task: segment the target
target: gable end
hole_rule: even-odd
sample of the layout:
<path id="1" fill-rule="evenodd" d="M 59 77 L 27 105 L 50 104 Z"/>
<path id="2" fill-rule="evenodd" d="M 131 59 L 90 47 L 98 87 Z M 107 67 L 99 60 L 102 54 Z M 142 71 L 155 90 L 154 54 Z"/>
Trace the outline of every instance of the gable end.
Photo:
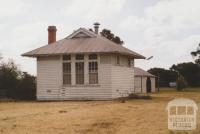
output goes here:
<path id="1" fill-rule="evenodd" d="M 83 32 L 80 32 L 78 33 L 74 36 L 71 38 L 90 38 L 92 37 L 88 35 Z"/>
<path id="2" fill-rule="evenodd" d="M 71 35 L 68 36 L 67 39 L 78 38 L 93 38 L 98 36 L 96 34 L 89 31 L 85 29 L 81 28 L 79 29 L 71 34 Z"/>

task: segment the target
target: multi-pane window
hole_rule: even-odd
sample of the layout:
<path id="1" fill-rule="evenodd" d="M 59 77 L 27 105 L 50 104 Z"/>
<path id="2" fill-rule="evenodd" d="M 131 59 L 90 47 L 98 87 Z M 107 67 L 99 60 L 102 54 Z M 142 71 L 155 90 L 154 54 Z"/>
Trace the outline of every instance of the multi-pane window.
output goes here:
<path id="1" fill-rule="evenodd" d="M 120 58 L 117 54 L 116 59 L 116 64 L 119 65 L 120 65 Z"/>
<path id="2" fill-rule="evenodd" d="M 97 54 L 90 54 L 89 56 L 89 60 L 96 60 L 97 58 Z"/>
<path id="3" fill-rule="evenodd" d="M 84 84 L 84 62 L 77 62 L 75 63 L 76 77 L 76 84 Z"/>
<path id="4" fill-rule="evenodd" d="M 75 60 L 77 60 L 75 64 L 76 78 L 76 84 L 84 84 L 84 55 L 82 54 L 77 54 L 75 58 L 77 59 Z"/>
<path id="5" fill-rule="evenodd" d="M 65 84 L 70 85 L 71 83 L 71 63 L 63 63 L 63 84 Z"/>
<path id="6" fill-rule="evenodd" d="M 76 56 L 76 60 L 84 60 L 84 55 L 82 54 L 77 54 Z"/>
<path id="7" fill-rule="evenodd" d="M 89 84 L 98 84 L 98 68 L 97 55 L 96 54 L 93 54 L 89 55 L 89 66 L 88 64 L 89 68 Z"/>
<path id="8" fill-rule="evenodd" d="M 71 61 L 71 55 L 63 55 L 63 84 L 66 85 L 71 85 L 73 83 L 71 77 L 72 79 L 72 69 L 71 62 L 74 62 L 75 64 L 75 82 L 77 85 L 81 85 L 84 84 L 84 65 L 87 64 L 88 64 L 89 82 L 89 84 L 98 84 L 98 58 L 96 54 L 90 54 L 88 58 L 88 63 L 84 63 L 84 55 L 80 54 L 79 54 L 75 56 L 75 61 Z"/>
<path id="9" fill-rule="evenodd" d="M 63 55 L 63 59 L 64 61 L 68 61 L 71 60 L 71 55 Z"/>
<path id="10" fill-rule="evenodd" d="M 63 84 L 67 85 L 71 85 L 71 56 L 69 55 L 63 55 Z"/>

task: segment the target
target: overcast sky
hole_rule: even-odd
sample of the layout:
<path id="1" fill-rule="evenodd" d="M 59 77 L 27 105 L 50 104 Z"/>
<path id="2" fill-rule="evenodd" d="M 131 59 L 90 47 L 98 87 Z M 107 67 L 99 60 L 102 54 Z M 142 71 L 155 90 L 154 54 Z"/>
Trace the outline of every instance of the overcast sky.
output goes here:
<path id="1" fill-rule="evenodd" d="M 26 71 L 32 74 L 36 75 L 36 60 L 33 58 L 20 57 L 21 54 L 28 51 L 47 44 L 47 28 L 49 25 L 53 25 L 57 26 L 57 40 L 61 39 L 80 27 L 91 28 L 96 21 L 100 23 L 100 29 L 105 28 L 109 29 L 124 40 L 125 44 L 124 46 L 147 57 L 154 55 L 154 58 L 148 61 L 146 60 L 137 60 L 136 65 L 146 70 L 153 67 L 169 68 L 173 64 L 184 62 L 193 61 L 190 52 L 195 49 L 200 41 L 200 0 L 55 0 L 0 0 L 0 52 L 4 58 L 4 60 L 13 59 L 22 71 Z"/>

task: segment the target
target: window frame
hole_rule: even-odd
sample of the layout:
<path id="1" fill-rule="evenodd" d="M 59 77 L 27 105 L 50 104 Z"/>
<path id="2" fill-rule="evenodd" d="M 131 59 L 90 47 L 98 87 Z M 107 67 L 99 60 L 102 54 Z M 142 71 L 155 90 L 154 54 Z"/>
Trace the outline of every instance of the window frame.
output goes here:
<path id="1" fill-rule="evenodd" d="M 75 83 L 76 83 L 76 85 L 84 85 L 84 82 L 85 82 L 84 73 L 86 71 L 84 69 L 86 68 L 84 67 L 85 64 L 84 64 L 84 61 L 77 61 L 75 62 Z M 81 71 L 84 71 L 81 73 L 77 71 L 77 65 L 80 64 L 80 63 L 84 65 L 82 65 L 83 69 Z M 80 79 L 82 78 L 82 83 L 79 83 L 81 80 Z M 77 77 L 79 75 L 79 77 Z M 81 78 L 80 76 L 82 76 Z M 79 71 L 80 71 L 80 70 Z"/>
<path id="2" fill-rule="evenodd" d="M 75 84 L 78 85 L 84 85 L 85 83 L 85 55 L 83 54 L 76 54 L 75 57 Z M 83 63 L 83 67 L 82 65 L 83 69 L 83 72 L 81 74 L 79 73 L 77 74 L 77 64 L 79 63 Z M 83 83 L 78 83 L 78 78 L 80 80 L 82 77 L 83 80 L 82 79 Z M 83 58 L 76 58 L 79 56 L 83 56 Z M 80 78 L 81 77 L 77 77 L 77 75 L 81 75 L 83 76 Z"/>
<path id="3" fill-rule="evenodd" d="M 116 65 L 120 65 L 120 56 L 118 55 L 116 55 Z"/>
<path id="4" fill-rule="evenodd" d="M 70 56 L 70 58 L 66 60 L 64 58 L 65 55 L 63 55 L 62 60 L 62 71 L 63 79 L 62 84 L 65 85 L 72 85 L 72 67 L 71 60 L 71 55 L 67 55 Z M 64 83 L 64 75 L 69 75 L 70 77 L 70 83 Z M 67 62 L 70 66 L 70 71 L 69 72 L 65 72 L 64 69 L 64 64 L 67 64 Z"/>
<path id="5" fill-rule="evenodd" d="M 75 56 L 75 60 L 78 61 L 84 61 L 84 57 L 85 57 L 84 54 L 76 54 Z M 82 58 L 80 58 L 81 56 Z M 83 56 L 83 57 L 82 57 L 82 56 Z"/>
<path id="6" fill-rule="evenodd" d="M 99 71 L 98 73 L 99 69 L 98 55 L 96 53 L 97 58 L 95 59 L 90 59 L 89 56 L 91 55 L 88 55 L 88 64 L 87 62 L 88 66 L 88 81 L 90 85 L 95 85 L 99 84 Z M 90 80 L 90 75 L 94 75 L 95 73 L 97 75 L 96 78 L 97 79 L 95 83 L 92 83 Z M 92 68 L 91 66 L 90 68 L 90 64 L 91 64 L 94 63 Z M 96 66 L 95 64 L 96 62 Z"/>
<path id="7" fill-rule="evenodd" d="M 98 59 L 98 55 L 96 54 L 89 54 L 88 56 L 88 60 L 97 60 Z M 95 58 L 93 57 L 91 56 L 95 56 Z"/>
<path id="8" fill-rule="evenodd" d="M 71 55 L 63 55 L 63 57 L 62 55 L 63 61 L 71 61 Z M 67 57 L 68 56 L 69 59 L 65 59 L 65 57 Z"/>

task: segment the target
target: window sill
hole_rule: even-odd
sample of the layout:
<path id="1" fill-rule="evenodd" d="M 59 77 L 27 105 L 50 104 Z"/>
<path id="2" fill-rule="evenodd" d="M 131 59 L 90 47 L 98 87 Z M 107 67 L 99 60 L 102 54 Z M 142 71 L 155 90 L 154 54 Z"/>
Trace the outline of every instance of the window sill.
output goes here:
<path id="1" fill-rule="evenodd" d="M 76 84 L 78 85 L 62 85 L 62 87 L 100 87 L 100 84 L 86 84 L 80 85 Z"/>

